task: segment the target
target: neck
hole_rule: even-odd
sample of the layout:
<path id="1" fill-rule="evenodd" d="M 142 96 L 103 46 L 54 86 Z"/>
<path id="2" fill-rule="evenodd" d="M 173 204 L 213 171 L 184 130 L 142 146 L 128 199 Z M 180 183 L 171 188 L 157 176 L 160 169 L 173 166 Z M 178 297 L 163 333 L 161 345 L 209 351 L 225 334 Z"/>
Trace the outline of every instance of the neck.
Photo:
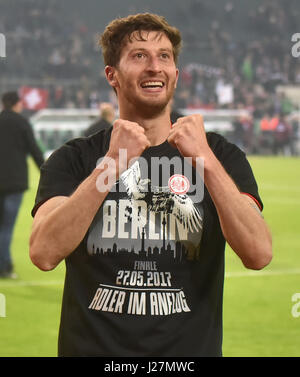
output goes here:
<path id="1" fill-rule="evenodd" d="M 152 146 L 160 145 L 168 138 L 170 131 L 171 127 L 170 112 L 167 106 L 163 111 L 155 115 L 148 116 L 142 115 L 136 112 L 134 113 L 130 113 L 126 111 L 122 111 L 120 108 L 120 118 L 126 120 L 134 122 L 138 124 L 145 129 L 145 134 L 150 142 Z"/>

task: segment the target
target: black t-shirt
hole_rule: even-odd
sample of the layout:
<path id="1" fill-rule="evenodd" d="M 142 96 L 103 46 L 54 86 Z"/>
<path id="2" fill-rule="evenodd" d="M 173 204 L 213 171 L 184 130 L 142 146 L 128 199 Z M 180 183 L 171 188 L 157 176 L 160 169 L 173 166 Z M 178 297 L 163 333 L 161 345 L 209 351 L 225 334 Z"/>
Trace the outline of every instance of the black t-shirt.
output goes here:
<path id="1" fill-rule="evenodd" d="M 59 356 L 188 356 L 222 356 L 222 313 L 225 242 L 214 205 L 199 175 L 181 156 L 178 151 L 166 142 L 158 146 L 150 147 L 121 177 L 106 198 L 95 217 L 84 239 L 75 251 L 66 258 L 66 272 L 59 338 Z M 111 131 L 111 127 L 90 137 L 70 141 L 54 153 L 42 167 L 40 183 L 32 215 L 42 203 L 51 197 L 59 195 L 69 196 L 92 171 L 108 149 Z M 220 135 L 208 132 L 207 137 L 210 147 L 241 191 L 250 194 L 263 207 L 251 168 L 243 152 L 234 145 L 229 143 Z"/>

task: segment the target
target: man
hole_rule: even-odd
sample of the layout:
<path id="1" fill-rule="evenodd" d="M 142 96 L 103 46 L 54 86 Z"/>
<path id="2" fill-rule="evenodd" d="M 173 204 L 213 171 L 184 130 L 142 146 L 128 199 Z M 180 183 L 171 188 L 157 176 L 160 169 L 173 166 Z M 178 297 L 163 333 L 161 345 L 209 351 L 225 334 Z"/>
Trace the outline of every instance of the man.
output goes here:
<path id="1" fill-rule="evenodd" d="M 27 120 L 19 113 L 22 111 L 22 103 L 17 92 L 7 92 L 2 97 L 3 110 L 0 114 L 0 173 L 1 177 L 0 186 L 0 278 L 17 278 L 13 269 L 13 265 L 10 247 L 15 222 L 22 199 L 23 193 L 28 187 L 27 156 L 31 155 L 39 168 L 44 161 L 43 156 L 34 138 L 31 127 Z"/>
<path id="2" fill-rule="evenodd" d="M 181 43 L 180 32 L 159 15 L 140 14 L 112 21 L 106 28 L 101 39 L 107 80 L 117 93 L 120 115 L 111 129 L 100 132 L 89 138 L 70 142 L 54 153 L 42 168 L 41 180 L 33 213 L 34 219 L 30 245 L 30 258 L 41 270 L 52 270 L 65 258 L 66 276 L 59 339 L 59 356 L 220 356 L 222 352 L 222 300 L 224 273 L 224 256 L 225 238 L 247 268 L 260 269 L 270 262 L 272 255 L 270 233 L 260 213 L 262 204 L 252 172 L 243 152 L 216 134 L 205 134 L 202 117 L 197 115 L 180 118 L 171 128 L 169 105 L 176 87 L 178 76 L 176 65 Z M 204 188 L 201 183 L 203 178 L 201 163 L 204 159 Z"/>
<path id="3" fill-rule="evenodd" d="M 106 128 L 112 127 L 111 126 L 115 118 L 115 110 L 113 106 L 109 103 L 104 102 L 100 104 L 100 119 L 95 122 L 89 127 L 88 127 L 86 131 L 85 129 L 84 136 L 88 136 L 92 135 L 97 132 Z"/>
<path id="4" fill-rule="evenodd" d="M 274 129 L 273 132 L 273 153 L 276 155 L 282 152 L 283 154 L 287 153 L 287 149 L 289 149 L 288 153 L 292 154 L 292 142 L 291 144 L 292 136 L 292 128 L 290 124 L 288 123 L 287 118 L 284 114 L 280 114 L 278 119 L 278 123 Z"/>

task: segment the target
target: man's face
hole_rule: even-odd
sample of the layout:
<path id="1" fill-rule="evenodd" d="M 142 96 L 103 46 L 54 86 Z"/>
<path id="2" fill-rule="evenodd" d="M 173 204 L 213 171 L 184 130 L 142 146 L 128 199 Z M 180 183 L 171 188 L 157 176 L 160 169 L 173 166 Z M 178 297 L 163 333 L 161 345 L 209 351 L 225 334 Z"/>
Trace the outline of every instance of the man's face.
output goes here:
<path id="1" fill-rule="evenodd" d="M 174 61 L 172 45 L 170 41 L 164 33 L 153 31 L 149 32 L 143 31 L 142 34 L 145 41 L 141 41 L 132 34 L 131 40 L 126 43 L 122 49 L 119 64 L 115 67 L 107 67 L 106 72 L 108 79 L 113 87 L 116 89 L 120 107 L 123 105 L 137 111 L 144 111 L 154 114 L 163 110 L 168 104 L 173 96 L 174 90 L 176 86 L 178 77 L 178 72 Z M 110 74 L 114 79 L 110 81 Z"/>
<path id="2" fill-rule="evenodd" d="M 21 113 L 23 109 L 23 104 L 21 100 L 19 101 L 14 105 L 13 110 L 14 111 L 18 113 Z"/>

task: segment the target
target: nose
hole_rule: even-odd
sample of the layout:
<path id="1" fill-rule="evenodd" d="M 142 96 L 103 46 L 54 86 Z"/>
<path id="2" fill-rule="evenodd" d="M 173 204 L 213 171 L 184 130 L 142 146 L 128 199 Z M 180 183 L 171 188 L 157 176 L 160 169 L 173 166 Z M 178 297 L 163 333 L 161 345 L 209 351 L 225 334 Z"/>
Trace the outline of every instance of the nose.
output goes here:
<path id="1" fill-rule="evenodd" d="M 150 72 L 157 73 L 161 72 L 161 66 L 158 57 L 154 56 L 151 56 L 148 62 L 147 69 Z"/>

